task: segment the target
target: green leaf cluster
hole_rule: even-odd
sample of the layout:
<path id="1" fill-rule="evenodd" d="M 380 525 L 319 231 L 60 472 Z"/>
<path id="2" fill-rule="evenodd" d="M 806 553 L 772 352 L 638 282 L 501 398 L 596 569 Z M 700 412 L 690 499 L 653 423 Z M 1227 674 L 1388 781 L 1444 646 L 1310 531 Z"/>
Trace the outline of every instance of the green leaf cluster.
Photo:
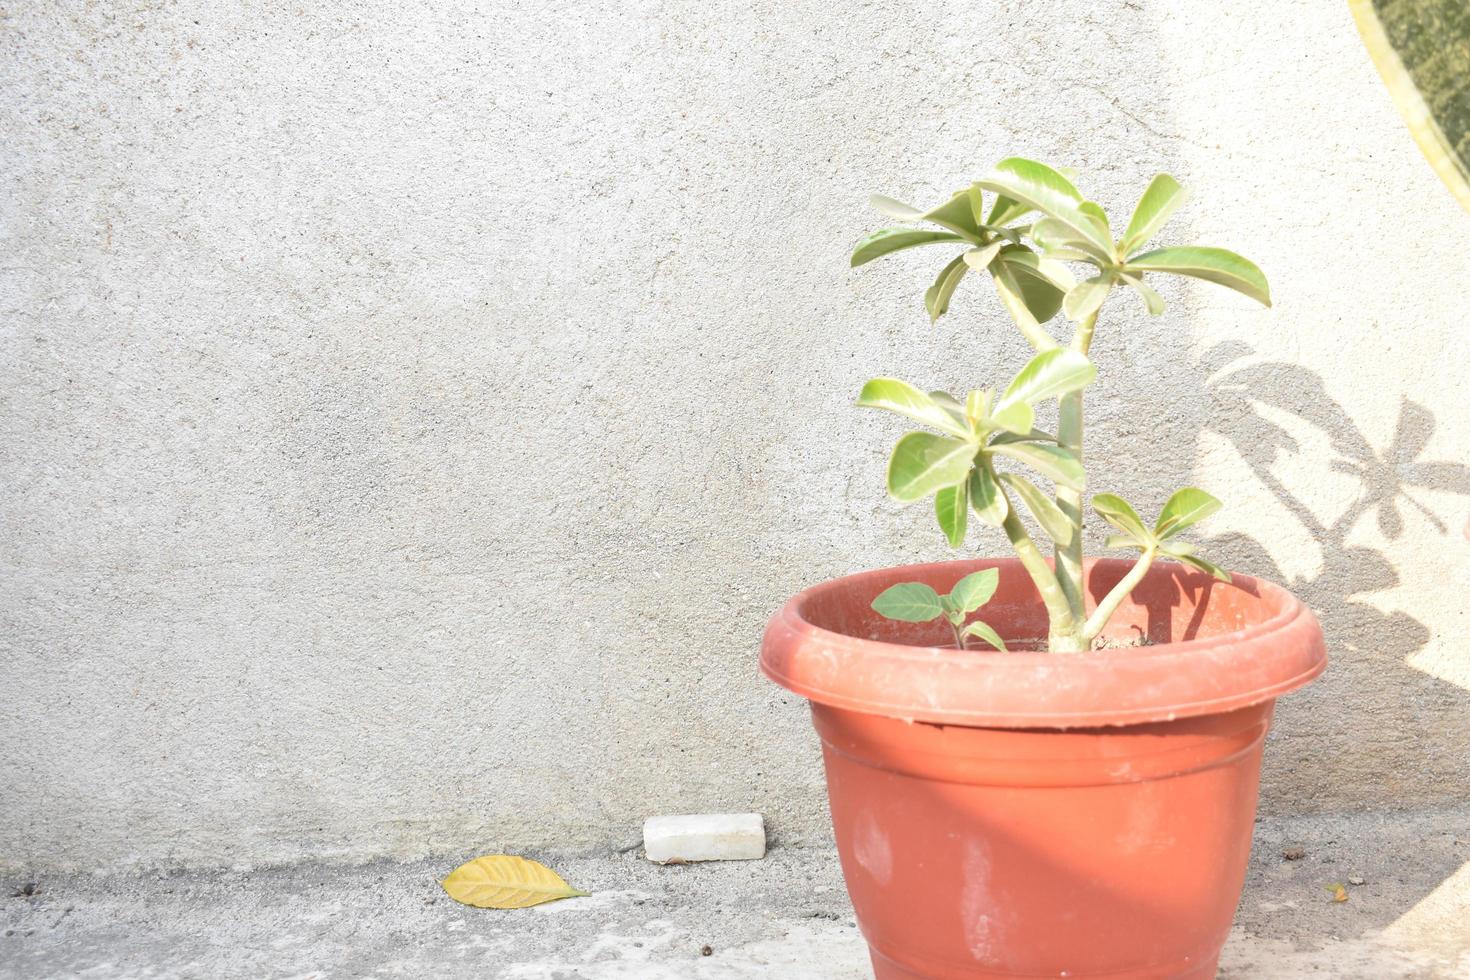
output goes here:
<path id="1" fill-rule="evenodd" d="M 929 585 L 917 582 L 899 583 L 887 589 L 873 600 L 872 608 L 887 618 L 907 622 L 929 622 L 943 617 L 954 631 L 957 647 L 965 649 L 968 638 L 978 636 L 997 650 L 1006 651 L 1005 642 L 992 627 L 982 621 L 965 622 L 968 616 L 989 602 L 998 587 L 999 570 L 992 568 L 970 574 L 960 579 L 948 594 L 942 595 Z"/>
<path id="2" fill-rule="evenodd" d="M 1156 174 L 1139 200 L 1121 238 L 1114 239 L 1107 216 L 1097 203 L 1086 200 L 1064 175 L 1043 164 L 1017 157 L 1002 161 L 979 185 L 1027 204 L 1046 215 L 1032 225 L 1029 236 L 1045 257 L 1054 261 L 1076 261 L 1092 265 L 1096 272 L 1067 291 L 1063 305 L 1069 319 L 1081 322 L 1096 313 L 1115 285 L 1126 285 L 1138 294 L 1152 315 L 1162 314 L 1165 302 L 1143 279 L 1150 273 L 1167 273 L 1200 279 L 1229 287 L 1269 307 L 1271 303 L 1268 281 L 1256 265 L 1236 253 L 1217 247 L 1185 246 L 1143 249 L 1188 197 L 1181 185 L 1169 174 Z"/>
<path id="3" fill-rule="evenodd" d="M 1195 554 L 1193 545 L 1175 538 L 1178 534 L 1221 509 L 1221 501 L 1201 489 L 1186 487 L 1175 492 L 1165 504 L 1151 529 L 1146 526 L 1133 507 L 1120 497 L 1109 493 L 1096 494 L 1092 499 L 1092 507 L 1104 520 L 1122 533 L 1107 536 L 1106 547 L 1136 550 L 1145 553 L 1156 552 L 1176 559 L 1225 582 L 1232 581 L 1229 573 L 1207 560 Z"/>
<path id="4" fill-rule="evenodd" d="M 947 392 L 923 392 L 909 383 L 893 378 L 876 378 L 864 385 L 856 405 L 891 411 L 938 431 L 912 431 L 897 440 L 888 467 L 888 491 L 895 499 L 908 504 L 934 495 L 936 519 L 952 545 L 959 546 L 964 540 L 971 510 L 983 523 L 1001 527 L 1011 510 L 1008 490 L 1019 496 L 1053 537 L 1070 534 L 1051 500 L 1023 475 L 995 470 L 997 456 L 1015 460 L 1050 481 L 1080 490 L 1083 485 L 1083 466 L 1072 452 L 1055 444 L 1055 437 L 1034 428 L 1037 404 L 1085 387 L 1096 377 L 1096 370 L 1086 357 L 1068 349 L 1054 348 L 1034 356 L 998 396 L 993 390 L 970 390 L 963 403 Z"/>
<path id="5" fill-rule="evenodd" d="M 924 294 L 924 304 L 932 324 L 948 311 L 950 300 L 968 272 L 988 272 L 1007 307 L 1019 309 L 1032 325 L 1046 322 L 1056 315 L 1073 280 L 1064 265 L 1046 260 L 1022 242 L 1028 226 L 1009 224 L 1028 210 L 1000 194 L 987 205 L 983 188 L 974 184 L 933 209 L 924 211 L 876 194 L 870 201 L 881 212 L 910 226 L 925 223 L 938 225 L 941 230 L 906 227 L 886 227 L 869 234 L 854 247 L 850 263 L 855 268 L 888 254 L 927 244 L 962 244 L 966 250 L 947 261 Z"/>

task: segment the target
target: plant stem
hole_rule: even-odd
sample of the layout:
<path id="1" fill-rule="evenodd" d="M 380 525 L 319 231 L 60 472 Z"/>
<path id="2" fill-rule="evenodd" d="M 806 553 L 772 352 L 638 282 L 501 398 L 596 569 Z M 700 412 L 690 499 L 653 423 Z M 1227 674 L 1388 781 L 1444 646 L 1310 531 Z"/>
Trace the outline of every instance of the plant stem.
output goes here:
<path id="1" fill-rule="evenodd" d="M 1058 636 L 1077 636 L 1076 621 L 1061 589 L 1056 576 L 1040 551 L 1033 542 L 1021 521 L 1014 505 L 1010 503 L 1003 528 L 1019 559 L 1035 584 L 1049 615 L 1051 636 L 1048 645 L 1054 649 Z"/>
<path id="2" fill-rule="evenodd" d="M 950 622 L 955 637 L 957 648 L 961 650 L 966 650 L 966 644 L 965 637 L 960 625 Z"/>
<path id="3" fill-rule="evenodd" d="M 1046 333 L 1044 329 L 1038 324 L 1033 327 L 1021 323 L 1020 328 L 1023 335 L 1036 351 L 1044 352 L 1061 346 Z"/>
<path id="4" fill-rule="evenodd" d="M 1082 629 L 1082 637 L 1089 647 L 1094 639 L 1101 633 L 1121 603 L 1141 581 L 1154 560 L 1156 553 L 1152 547 L 1143 552 L 1140 558 L 1129 571 L 1098 604 Z"/>
<path id="5" fill-rule="evenodd" d="M 1072 347 L 1085 355 L 1089 352 L 1099 311 L 1095 311 L 1079 324 L 1072 342 Z"/>
<path id="6" fill-rule="evenodd" d="M 1058 543 L 1054 551 L 1056 575 L 1074 619 L 1080 620 L 1084 614 L 1082 575 L 1082 491 L 1058 485 L 1055 492 L 1056 503 L 1071 525 L 1072 535 L 1065 544 Z M 1080 461 L 1082 457 L 1083 419 L 1083 402 L 1081 390 L 1062 397 L 1059 402 L 1058 444 L 1073 453 Z"/>
<path id="7" fill-rule="evenodd" d="M 1082 522 L 1082 491 L 1059 486 L 1056 490 L 1056 504 L 1072 525 L 1073 533 L 1067 544 L 1057 544 L 1055 551 L 1055 574 L 1074 623 L 1081 621 L 1086 616 L 1083 589 Z M 1080 390 L 1063 396 L 1059 401 L 1058 444 L 1072 452 L 1081 463 L 1083 457 L 1083 435 L 1084 429 L 1083 394 Z M 1085 355 L 1089 350 L 1097 318 L 1096 311 L 1078 325 L 1071 344 L 1073 349 Z M 1057 633 L 1054 623 L 1053 635 Z"/>

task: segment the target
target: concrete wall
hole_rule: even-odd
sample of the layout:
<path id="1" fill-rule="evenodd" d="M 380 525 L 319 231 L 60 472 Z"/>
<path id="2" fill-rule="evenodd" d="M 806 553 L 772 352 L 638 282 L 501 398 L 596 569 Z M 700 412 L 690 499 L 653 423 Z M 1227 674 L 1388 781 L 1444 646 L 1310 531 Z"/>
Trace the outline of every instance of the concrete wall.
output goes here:
<path id="1" fill-rule="evenodd" d="M 1127 296 L 1109 305 L 1096 349 L 1091 482 L 1156 507 L 1174 486 L 1195 481 L 1230 501 L 1210 527 L 1218 558 L 1293 585 L 1323 616 L 1336 658 L 1328 678 L 1280 707 L 1262 794 L 1269 813 L 1423 804 L 1470 794 L 1470 625 L 1465 350 L 1470 223 L 1417 155 L 1339 4 L 1114 2 L 978 3 L 683 2 L 218 4 L 13 3 L 0 18 L 4 254 L 0 322 L 0 864 L 41 868 L 260 863 L 298 858 L 631 843 L 648 812 L 759 808 L 783 842 L 822 837 L 826 818 L 818 753 L 801 704 L 755 675 L 756 644 L 767 615 L 799 587 L 852 569 L 949 555 L 926 512 L 886 501 L 881 476 L 896 422 L 849 408 L 861 381 L 884 372 L 956 388 L 1007 377 L 1026 354 L 989 292 L 966 282 L 937 330 L 920 308 L 937 252 L 849 272 L 847 247 L 880 221 L 864 204 L 870 191 L 930 204 L 1013 152 L 1079 168 L 1090 193 L 1123 217 L 1150 175 L 1166 168 L 1196 192 L 1167 235 L 1243 250 L 1269 272 L 1278 308 L 1265 312 L 1218 288 L 1169 282 L 1167 316 L 1149 320 Z M 972 531 L 972 549 L 995 553 L 1003 541 Z"/>

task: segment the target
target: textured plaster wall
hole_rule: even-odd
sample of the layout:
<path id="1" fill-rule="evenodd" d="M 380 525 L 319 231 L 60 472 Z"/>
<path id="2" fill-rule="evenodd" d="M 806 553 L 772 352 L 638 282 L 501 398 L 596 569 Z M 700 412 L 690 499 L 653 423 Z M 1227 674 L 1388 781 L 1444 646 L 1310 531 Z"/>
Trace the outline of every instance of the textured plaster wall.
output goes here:
<path id="1" fill-rule="evenodd" d="M 862 380 L 885 372 L 961 389 L 1008 375 L 1026 354 L 988 292 L 967 281 L 939 329 L 928 328 L 919 299 L 940 257 L 920 252 L 850 273 L 845 250 L 878 220 L 864 203 L 871 190 L 932 204 L 1003 156 L 1018 152 L 1079 168 L 1090 193 L 1122 216 L 1154 170 L 1169 169 L 1197 193 L 1167 234 L 1244 250 L 1270 274 L 1278 307 L 1268 312 L 1211 287 L 1166 283 L 1169 314 L 1149 320 L 1124 296 L 1105 311 L 1091 434 L 1094 483 L 1156 507 L 1175 485 L 1196 481 L 1230 501 L 1210 529 L 1227 564 L 1289 582 L 1322 614 L 1336 659 L 1326 680 L 1280 706 L 1262 801 L 1270 813 L 1425 804 L 1470 794 L 1470 626 L 1465 349 L 1470 223 L 1417 155 L 1339 4 L 769 2 L 365 3 L 17 3 L 0 12 L 0 311 L 0 865 L 43 867 L 228 864 L 525 846 L 628 844 L 649 812 L 760 809 L 781 841 L 821 838 L 826 818 L 818 754 L 801 703 L 756 677 L 754 654 L 764 619 L 797 588 L 852 569 L 949 555 L 926 512 L 886 501 L 881 476 L 896 423 L 848 407 Z M 971 549 L 995 552 L 1003 542 L 975 531 Z"/>

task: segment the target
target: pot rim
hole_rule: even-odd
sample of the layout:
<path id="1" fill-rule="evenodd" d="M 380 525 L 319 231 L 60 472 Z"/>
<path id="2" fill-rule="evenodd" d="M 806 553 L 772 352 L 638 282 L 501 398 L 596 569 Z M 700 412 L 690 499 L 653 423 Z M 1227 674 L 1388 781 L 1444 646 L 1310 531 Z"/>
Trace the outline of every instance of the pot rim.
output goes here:
<path id="1" fill-rule="evenodd" d="M 886 581 L 900 573 L 906 578 L 952 578 L 975 569 L 998 567 L 1006 574 L 1025 576 L 1016 558 L 962 560 L 885 568 L 846 575 L 801 591 L 771 618 L 762 645 L 760 669 L 772 681 L 815 702 L 856 711 L 916 721 L 998 728 L 1067 728 L 1140 724 L 1229 711 L 1270 700 L 1303 686 L 1326 669 L 1325 643 L 1315 615 L 1289 591 L 1266 581 L 1237 574 L 1229 585 L 1172 562 L 1153 566 L 1144 581 L 1170 577 L 1182 592 L 1198 594 L 1199 589 L 1238 589 L 1276 610 L 1260 622 L 1230 632 L 1140 647 L 1103 649 L 1081 654 L 1059 654 L 1042 651 L 988 652 L 908 645 L 853 636 L 816 626 L 803 615 L 809 604 L 835 591 L 860 588 L 875 595 L 873 580 Z M 1090 559 L 1086 567 L 1110 572 L 1126 570 L 1132 562 L 1116 559 Z"/>

